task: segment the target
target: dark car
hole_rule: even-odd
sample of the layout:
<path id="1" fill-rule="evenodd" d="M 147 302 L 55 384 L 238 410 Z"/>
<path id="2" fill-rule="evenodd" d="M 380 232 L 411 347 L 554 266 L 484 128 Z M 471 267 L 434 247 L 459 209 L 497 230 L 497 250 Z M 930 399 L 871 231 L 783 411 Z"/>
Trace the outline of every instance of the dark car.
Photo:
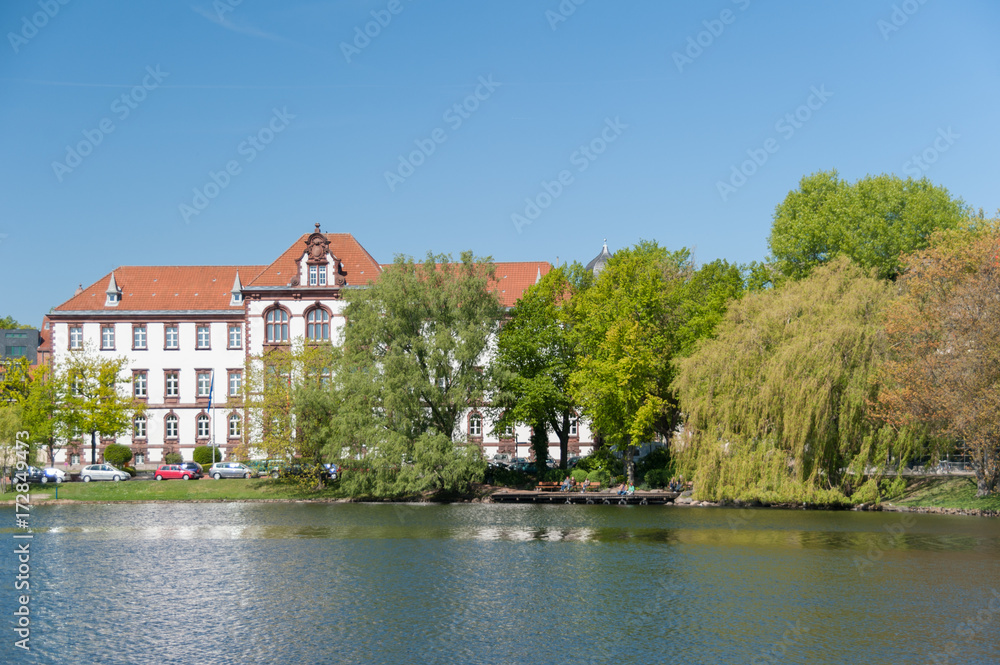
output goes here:
<path id="1" fill-rule="evenodd" d="M 326 464 L 304 463 L 294 462 L 296 463 L 282 464 L 271 468 L 269 472 L 272 478 L 310 476 L 326 479 L 333 481 L 337 480 L 339 473 L 339 467 L 335 464 Z"/>
<path id="2" fill-rule="evenodd" d="M 44 482 L 45 475 L 42 469 L 32 466 L 28 466 L 27 468 L 20 470 L 16 470 L 12 471 L 11 476 L 12 481 L 22 483 L 40 483 Z"/>
<path id="3" fill-rule="evenodd" d="M 192 462 L 184 462 L 178 465 L 183 469 L 191 472 L 191 479 L 199 479 L 203 477 L 203 468 L 200 463 Z"/>

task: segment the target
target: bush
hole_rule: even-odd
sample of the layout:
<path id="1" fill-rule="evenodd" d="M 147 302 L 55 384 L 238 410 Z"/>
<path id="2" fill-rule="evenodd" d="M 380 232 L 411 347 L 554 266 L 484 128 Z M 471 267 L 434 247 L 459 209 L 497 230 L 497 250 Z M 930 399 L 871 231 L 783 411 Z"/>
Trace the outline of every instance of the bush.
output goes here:
<path id="1" fill-rule="evenodd" d="M 644 477 L 645 483 L 651 488 L 663 488 L 669 486 L 670 476 L 671 478 L 669 469 L 654 469 L 647 471 Z"/>
<path id="2" fill-rule="evenodd" d="M 183 456 L 179 453 L 168 453 L 164 456 L 163 460 L 165 464 L 179 464 L 183 462 Z"/>
<path id="3" fill-rule="evenodd" d="M 137 471 L 134 467 L 130 466 L 126 466 L 122 468 L 122 470 L 128 473 L 133 477 L 137 476 Z"/>
<path id="4" fill-rule="evenodd" d="M 588 477 L 588 472 L 584 469 L 576 468 L 570 473 L 575 483 L 581 483 Z"/>
<path id="5" fill-rule="evenodd" d="M 613 474 L 621 474 L 623 469 L 623 462 L 608 446 L 602 446 L 590 454 L 580 460 L 576 468 L 582 469 L 588 472 L 597 471 L 602 471 L 608 474 L 609 478 Z"/>
<path id="6" fill-rule="evenodd" d="M 195 448 L 193 452 L 192 458 L 194 462 L 198 463 L 207 468 L 214 463 L 222 460 L 222 451 L 211 446 L 203 445 Z M 214 452 L 214 461 L 213 458 L 213 450 Z"/>
<path id="7" fill-rule="evenodd" d="M 596 470 L 588 473 L 586 478 L 592 482 L 600 482 L 602 487 L 608 487 L 610 484 L 611 476 L 607 471 L 601 470 Z"/>
<path id="8" fill-rule="evenodd" d="M 128 464 L 133 458 L 133 453 L 129 447 L 119 444 L 109 444 L 105 449 L 103 455 L 105 462 L 120 469 Z"/>
<path id="9" fill-rule="evenodd" d="M 645 477 L 648 472 L 655 470 L 665 470 L 668 474 L 667 482 L 669 482 L 669 477 L 672 466 L 672 461 L 668 448 L 659 448 L 650 453 L 640 461 L 636 463 L 636 477 L 640 478 Z"/>

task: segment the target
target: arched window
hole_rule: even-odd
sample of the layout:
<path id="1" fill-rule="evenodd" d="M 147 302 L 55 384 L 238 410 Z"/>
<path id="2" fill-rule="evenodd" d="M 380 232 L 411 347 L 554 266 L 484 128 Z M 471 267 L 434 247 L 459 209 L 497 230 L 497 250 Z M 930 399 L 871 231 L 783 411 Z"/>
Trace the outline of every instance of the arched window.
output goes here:
<path id="1" fill-rule="evenodd" d="M 229 438 L 241 438 L 241 419 L 239 415 L 235 413 L 229 416 L 228 425 Z"/>
<path id="2" fill-rule="evenodd" d="M 134 420 L 134 431 L 133 438 L 139 439 L 146 438 L 146 426 L 147 422 L 145 416 L 137 416 Z"/>
<path id="3" fill-rule="evenodd" d="M 165 430 L 165 438 L 178 438 L 178 420 L 177 415 L 169 414 L 164 418 Z"/>
<path id="4" fill-rule="evenodd" d="M 205 414 L 200 414 L 197 418 L 197 438 L 209 438 L 210 422 L 209 417 Z"/>
<path id="5" fill-rule="evenodd" d="M 480 414 L 475 412 L 469 415 L 469 433 L 470 437 L 482 437 L 482 418 Z"/>
<path id="6" fill-rule="evenodd" d="M 315 341 L 330 341 L 330 317 L 327 311 L 321 308 L 317 307 L 307 312 L 307 320 L 306 335 L 307 339 Z"/>
<path id="7" fill-rule="evenodd" d="M 289 336 L 288 313 L 281 309 L 275 308 L 268 311 L 266 317 L 266 342 L 273 343 L 288 342 Z"/>

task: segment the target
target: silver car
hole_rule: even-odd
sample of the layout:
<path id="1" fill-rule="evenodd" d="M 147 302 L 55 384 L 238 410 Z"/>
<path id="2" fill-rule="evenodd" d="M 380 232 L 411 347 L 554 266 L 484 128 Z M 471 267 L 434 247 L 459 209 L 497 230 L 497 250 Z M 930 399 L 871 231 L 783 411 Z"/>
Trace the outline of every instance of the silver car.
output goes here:
<path id="1" fill-rule="evenodd" d="M 209 476 L 216 480 L 223 478 L 251 478 L 254 474 L 253 470 L 241 463 L 233 462 L 217 462 L 211 466 L 208 472 Z"/>
<path id="2" fill-rule="evenodd" d="M 81 477 L 84 482 L 89 482 L 93 480 L 107 480 L 116 481 L 129 480 L 131 477 L 129 473 L 120 470 L 109 464 L 96 464 L 85 466 L 81 472 Z"/>

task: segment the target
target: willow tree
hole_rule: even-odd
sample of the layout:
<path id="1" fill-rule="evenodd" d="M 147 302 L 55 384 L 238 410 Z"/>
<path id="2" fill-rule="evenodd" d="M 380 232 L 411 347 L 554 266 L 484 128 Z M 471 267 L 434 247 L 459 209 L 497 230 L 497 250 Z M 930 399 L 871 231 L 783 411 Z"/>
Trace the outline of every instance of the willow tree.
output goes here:
<path id="1" fill-rule="evenodd" d="M 693 473 L 699 497 L 711 499 L 837 500 L 854 491 L 869 468 L 884 466 L 891 457 L 907 456 L 921 438 L 888 426 L 872 416 L 869 407 L 879 393 L 874 377 L 887 352 L 881 317 L 892 297 L 890 284 L 869 275 L 843 257 L 816 270 L 808 279 L 789 283 L 777 290 L 749 294 L 732 304 L 714 339 L 704 340 L 690 357 L 677 361 L 678 376 L 673 385 L 687 418 L 684 433 L 674 443 L 689 473 Z"/>
<path id="2" fill-rule="evenodd" d="M 888 316 L 887 329 L 893 352 L 885 370 L 887 384 L 878 398 L 887 421 L 902 428 L 918 422 L 958 442 L 974 466 L 980 498 L 1000 489 L 1000 331 L 1000 232 L 941 234 L 930 249 L 910 256 L 900 283 L 902 295 Z"/>
<path id="3" fill-rule="evenodd" d="M 460 260 L 429 254 L 423 265 L 401 256 L 381 273 L 376 283 L 348 293 L 347 320 L 335 387 L 345 399 L 339 410 L 343 420 L 357 425 L 350 431 L 340 426 L 330 444 L 338 448 L 360 446 L 362 473 L 345 473 L 345 486 L 354 494 L 398 495 L 429 491 L 465 491 L 485 471 L 485 461 L 478 445 L 462 445 L 459 424 L 470 408 L 484 403 L 488 386 L 484 365 L 489 343 L 497 331 L 503 311 L 496 292 L 495 268 L 489 258 L 478 258 L 464 251 Z"/>
<path id="4" fill-rule="evenodd" d="M 900 271 L 901 254 L 927 247 L 933 231 L 958 227 L 966 217 L 966 207 L 961 200 L 952 198 L 946 189 L 926 180 L 903 179 L 893 175 L 866 176 L 853 184 L 840 179 L 836 171 L 826 171 L 803 177 L 798 189 L 790 192 L 776 209 L 769 244 L 777 265 L 786 275 L 798 279 L 808 275 L 812 269 L 841 255 L 847 256 L 866 269 L 874 269 L 881 278 L 894 278 Z"/>

